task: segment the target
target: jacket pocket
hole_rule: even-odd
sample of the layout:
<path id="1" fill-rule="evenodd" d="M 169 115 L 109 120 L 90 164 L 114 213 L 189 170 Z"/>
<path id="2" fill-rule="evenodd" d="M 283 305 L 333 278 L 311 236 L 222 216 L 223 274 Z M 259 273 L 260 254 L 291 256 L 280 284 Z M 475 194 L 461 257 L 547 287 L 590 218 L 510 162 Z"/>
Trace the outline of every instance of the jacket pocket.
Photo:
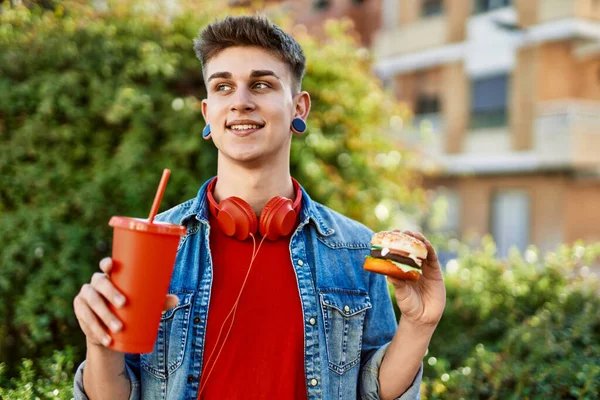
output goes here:
<path id="1" fill-rule="evenodd" d="M 184 356 L 188 333 L 188 329 L 193 293 L 172 293 L 178 296 L 179 302 L 177 306 L 165 312 L 161 317 L 157 339 L 153 351 L 150 353 L 140 355 L 141 366 L 148 372 L 156 377 L 165 379 L 181 366 Z"/>
<path id="2" fill-rule="evenodd" d="M 363 330 L 363 325 L 365 318 L 366 310 L 372 307 L 368 294 L 362 290 L 329 288 L 331 289 L 321 289 L 319 293 L 324 322 L 328 360 L 328 365 L 330 369 L 338 374 L 342 374 L 357 364 L 360 360 Z"/>

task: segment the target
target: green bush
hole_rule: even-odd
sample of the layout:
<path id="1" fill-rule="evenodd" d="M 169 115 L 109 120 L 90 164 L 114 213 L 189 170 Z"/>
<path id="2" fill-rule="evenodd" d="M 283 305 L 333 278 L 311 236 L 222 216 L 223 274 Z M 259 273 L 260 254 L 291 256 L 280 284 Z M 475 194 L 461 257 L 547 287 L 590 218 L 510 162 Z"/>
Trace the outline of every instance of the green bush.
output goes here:
<path id="1" fill-rule="evenodd" d="M 216 172 L 216 149 L 200 136 L 204 125 L 199 106 L 205 92 L 200 66 L 192 50 L 192 40 L 209 21 L 232 12 L 216 1 L 193 1 L 193 7 L 167 19 L 154 1 L 123 2 L 111 1 L 107 10 L 94 10 L 85 2 L 60 2 L 52 12 L 4 4 L 0 16 L 0 240 L 4 247 L 0 253 L 0 361 L 6 365 L 0 387 L 17 374 L 20 359 L 49 358 L 53 351 L 73 344 L 75 359 L 83 359 L 84 341 L 72 309 L 72 300 L 83 283 L 88 282 L 100 259 L 110 254 L 112 232 L 107 223 L 112 215 L 146 216 L 163 168 L 173 170 L 161 207 L 165 209 L 195 196 L 200 185 Z M 384 93 L 371 71 L 369 56 L 351 40 L 345 24 L 330 23 L 326 40 L 318 42 L 297 28 L 285 26 L 288 31 L 294 31 L 306 51 L 308 61 L 305 88 L 313 97 L 313 110 L 308 121 L 308 134 L 294 138 L 292 146 L 292 173 L 316 199 L 378 230 L 394 222 L 381 211 L 377 217 L 374 211 L 377 204 L 391 215 L 414 212 L 422 196 L 407 166 L 411 156 L 382 135 L 394 115 L 401 115 L 391 95 Z"/>
<path id="2" fill-rule="evenodd" d="M 556 253 L 548 254 L 542 261 L 534 248 L 527 250 L 524 258 L 515 251 L 506 262 L 495 259 L 495 248 L 492 240 L 486 239 L 481 250 L 469 252 L 463 248 L 458 259 L 449 263 L 446 274 L 447 298 L 446 310 L 433 338 L 425 362 L 426 367 L 423 391 L 427 399 L 516 398 L 555 398 L 594 399 L 600 389 L 600 304 L 598 278 L 589 273 L 589 266 L 600 260 L 600 244 L 585 247 L 579 243 L 571 247 L 561 246 Z"/>
<path id="3" fill-rule="evenodd" d="M 0 386 L 0 399 L 13 400 L 69 400 L 73 399 L 73 371 L 79 361 L 75 360 L 73 348 L 66 348 L 65 350 L 59 351 L 55 351 L 50 357 L 37 360 L 35 362 L 29 359 L 24 359 L 19 367 L 19 376 L 8 379 L 4 377 L 4 367 L 0 363 L 0 382 L 7 381 L 6 387 Z"/>

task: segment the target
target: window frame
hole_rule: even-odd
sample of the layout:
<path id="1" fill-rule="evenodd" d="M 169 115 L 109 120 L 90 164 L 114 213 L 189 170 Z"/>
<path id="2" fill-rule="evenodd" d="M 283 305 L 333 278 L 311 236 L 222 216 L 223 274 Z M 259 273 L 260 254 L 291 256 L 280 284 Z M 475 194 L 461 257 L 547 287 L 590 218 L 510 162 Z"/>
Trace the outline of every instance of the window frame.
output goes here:
<path id="1" fill-rule="evenodd" d="M 317 10 L 318 11 L 324 11 L 328 10 L 331 6 L 331 1 L 329 0 L 314 0 L 312 4 L 313 9 Z"/>
<path id="2" fill-rule="evenodd" d="M 443 0 L 423 0 L 421 4 L 421 10 L 420 14 L 422 18 L 426 18 L 438 16 L 444 14 L 445 10 L 444 4 Z M 428 3 L 434 3 L 430 5 L 428 9 Z M 433 7 L 433 9 L 430 8 Z"/>
<path id="3" fill-rule="evenodd" d="M 513 187 L 511 188 L 499 188 L 493 191 L 490 198 L 489 231 L 492 236 L 497 247 L 497 254 L 500 258 L 504 258 L 508 256 L 512 247 L 517 247 L 523 253 L 531 243 L 533 206 L 532 201 L 533 197 L 531 191 L 525 188 L 519 187 Z M 523 223 L 524 232 L 518 231 L 512 227 L 507 227 L 504 225 L 499 225 L 495 222 L 500 221 L 504 222 L 506 219 L 501 215 L 496 216 L 497 207 L 502 196 L 514 195 L 515 194 L 520 195 L 526 200 L 525 205 L 525 209 L 522 213 L 525 217 L 518 220 Z M 512 237 L 518 236 L 523 236 L 524 243 L 510 243 L 510 245 L 502 242 L 506 236 L 498 232 L 501 226 L 508 230 Z M 511 214 L 515 215 L 515 208 L 511 208 Z M 498 236 L 504 236 L 500 240 Z"/>
<path id="4" fill-rule="evenodd" d="M 439 95 L 428 95 L 423 93 L 419 93 L 415 101 L 415 105 L 414 114 L 417 115 L 438 114 L 442 112 L 441 107 L 441 100 Z"/>
<path id="5" fill-rule="evenodd" d="M 494 0 L 473 0 L 473 14 L 480 14 L 507 7 L 513 6 L 513 0 L 496 0 L 502 4 L 498 5 L 494 5 Z"/>
<path id="6" fill-rule="evenodd" d="M 482 129 L 507 127 L 509 124 L 509 107 L 511 92 L 511 81 L 512 77 L 509 72 L 499 74 L 489 75 L 472 79 L 470 83 L 471 87 L 470 92 L 471 99 L 469 113 L 469 131 L 475 131 Z M 504 89 L 504 101 L 502 107 L 491 108 L 484 110 L 477 107 L 478 91 L 477 86 L 499 78 L 505 78 Z"/>

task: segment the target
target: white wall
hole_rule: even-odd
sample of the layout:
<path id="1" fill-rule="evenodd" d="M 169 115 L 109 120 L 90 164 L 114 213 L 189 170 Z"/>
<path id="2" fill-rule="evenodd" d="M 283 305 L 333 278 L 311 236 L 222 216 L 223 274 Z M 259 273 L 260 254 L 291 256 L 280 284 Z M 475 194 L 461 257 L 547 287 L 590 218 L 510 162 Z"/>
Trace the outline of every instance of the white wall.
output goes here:
<path id="1" fill-rule="evenodd" d="M 515 8 L 503 8 L 470 17 L 467 23 L 467 36 L 465 46 L 465 67 L 468 75 L 472 77 L 480 77 L 513 71 L 515 65 L 516 51 L 521 35 L 516 31 L 512 31 L 500 26 L 515 24 L 517 20 Z"/>

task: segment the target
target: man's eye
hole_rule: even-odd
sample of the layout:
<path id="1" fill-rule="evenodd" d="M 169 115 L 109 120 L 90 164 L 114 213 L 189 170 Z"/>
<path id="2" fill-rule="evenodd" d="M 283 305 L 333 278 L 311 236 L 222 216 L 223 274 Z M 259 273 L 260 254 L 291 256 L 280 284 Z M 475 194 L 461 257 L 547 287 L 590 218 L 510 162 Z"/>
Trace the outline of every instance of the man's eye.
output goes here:
<path id="1" fill-rule="evenodd" d="M 227 91 L 231 90 L 231 87 L 229 85 L 221 84 L 219 85 L 217 85 L 216 88 L 217 91 Z"/>
<path id="2" fill-rule="evenodd" d="M 269 87 L 270 86 L 265 83 L 261 82 L 254 84 L 254 88 L 259 89 L 265 89 Z"/>

